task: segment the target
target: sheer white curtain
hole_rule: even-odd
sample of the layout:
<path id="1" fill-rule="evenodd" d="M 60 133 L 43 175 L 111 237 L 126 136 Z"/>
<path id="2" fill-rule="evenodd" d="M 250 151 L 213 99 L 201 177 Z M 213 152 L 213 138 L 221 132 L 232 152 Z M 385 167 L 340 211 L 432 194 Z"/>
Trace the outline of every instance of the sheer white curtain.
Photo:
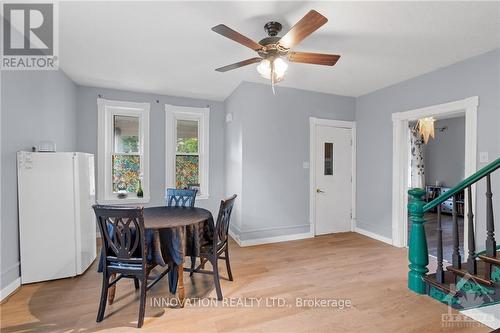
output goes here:
<path id="1" fill-rule="evenodd" d="M 420 188 L 425 189 L 425 164 L 424 143 L 421 137 L 418 133 L 418 131 L 414 130 L 414 126 L 410 126 L 409 130 L 410 158 L 410 182 L 409 184 L 410 188 Z"/>

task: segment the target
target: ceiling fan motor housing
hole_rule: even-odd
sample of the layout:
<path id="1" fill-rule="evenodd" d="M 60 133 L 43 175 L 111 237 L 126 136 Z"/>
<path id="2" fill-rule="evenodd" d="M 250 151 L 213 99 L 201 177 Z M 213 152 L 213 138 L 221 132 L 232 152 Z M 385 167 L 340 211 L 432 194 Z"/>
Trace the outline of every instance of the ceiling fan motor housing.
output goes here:
<path id="1" fill-rule="evenodd" d="M 277 34 L 282 30 L 282 26 L 279 22 L 273 21 L 271 21 L 265 24 L 264 29 L 268 34 L 271 37 L 277 36 Z"/>
<path id="2" fill-rule="evenodd" d="M 281 38 L 276 35 L 282 30 L 282 25 L 278 22 L 272 21 L 265 24 L 264 29 L 268 33 L 269 37 L 267 37 L 259 41 L 259 44 L 265 46 L 265 48 L 258 52 L 261 57 L 266 59 L 267 58 L 272 58 L 286 55 L 288 51 L 282 48 L 280 48 L 278 43 Z"/>

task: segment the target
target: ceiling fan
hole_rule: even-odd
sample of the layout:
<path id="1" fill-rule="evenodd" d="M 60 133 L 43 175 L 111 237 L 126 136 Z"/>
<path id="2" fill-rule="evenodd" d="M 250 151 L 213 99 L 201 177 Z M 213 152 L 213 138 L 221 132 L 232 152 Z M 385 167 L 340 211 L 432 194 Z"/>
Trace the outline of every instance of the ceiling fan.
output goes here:
<path id="1" fill-rule="evenodd" d="M 332 66 L 336 64 L 340 56 L 338 55 L 291 51 L 292 48 L 327 22 L 327 18 L 322 15 L 315 10 L 311 10 L 300 20 L 282 37 L 277 36 L 283 26 L 278 22 L 271 21 L 265 24 L 264 28 L 269 36 L 261 40 L 258 43 L 230 28 L 222 24 L 216 26 L 211 29 L 221 35 L 237 42 L 257 52 L 259 56 L 218 68 L 214 70 L 220 72 L 224 72 L 252 64 L 259 63 L 257 70 L 262 77 L 270 79 L 273 87 L 273 93 L 275 83 L 283 80 L 288 64 L 282 59 L 286 59 L 291 62 L 323 65 Z"/>

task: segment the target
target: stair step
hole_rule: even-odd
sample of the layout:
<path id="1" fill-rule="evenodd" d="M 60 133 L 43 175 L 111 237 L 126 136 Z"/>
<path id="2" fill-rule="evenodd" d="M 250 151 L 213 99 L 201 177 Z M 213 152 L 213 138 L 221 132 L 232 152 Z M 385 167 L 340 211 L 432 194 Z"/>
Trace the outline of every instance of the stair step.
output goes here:
<path id="1" fill-rule="evenodd" d="M 478 256 L 482 261 L 490 263 L 495 265 L 500 266 L 500 251 L 497 251 L 496 253 L 496 257 L 491 257 L 484 254 Z"/>
<path id="2" fill-rule="evenodd" d="M 464 268 L 458 269 L 451 266 L 446 267 L 447 270 L 457 275 L 465 278 L 470 279 L 477 283 L 487 286 L 492 287 L 495 285 L 495 282 L 491 280 L 484 277 L 485 275 L 485 270 L 483 266 L 484 265 L 477 265 L 477 273 L 476 275 L 472 275 L 468 273 L 467 269 L 465 268 L 467 264 L 463 262 L 462 267 Z"/>
<path id="3" fill-rule="evenodd" d="M 453 289 L 450 288 L 451 285 L 455 285 L 455 278 L 452 272 L 449 272 L 445 271 L 444 274 L 444 279 L 443 283 L 439 283 L 436 278 L 436 274 L 427 275 L 423 277 L 424 281 L 430 285 L 431 285 L 439 289 L 447 294 L 449 294 L 453 297 L 458 297 L 462 295 L 462 293 Z"/>

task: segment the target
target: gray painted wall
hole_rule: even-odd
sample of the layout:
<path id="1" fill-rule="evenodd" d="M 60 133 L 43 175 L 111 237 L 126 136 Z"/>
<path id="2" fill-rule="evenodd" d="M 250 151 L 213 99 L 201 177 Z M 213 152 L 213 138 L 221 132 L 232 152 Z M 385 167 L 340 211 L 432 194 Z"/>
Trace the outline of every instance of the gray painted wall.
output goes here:
<path id="1" fill-rule="evenodd" d="M 359 227 L 386 237 L 391 237 L 392 157 L 392 113 L 415 109 L 457 100 L 473 96 L 479 96 L 478 121 L 478 152 L 488 152 L 491 161 L 500 156 L 500 48 L 452 65 L 357 98 L 356 103 L 357 137 L 357 223 Z M 485 186 L 483 181 L 478 186 L 477 216 L 478 224 L 478 247 L 484 247 L 485 199 L 484 200 Z M 492 178 L 494 193 L 500 193 L 500 174 L 498 171 Z M 494 195 L 494 208 L 500 207 L 500 195 Z M 496 228 L 500 231 L 500 219 L 496 219 Z M 477 162 L 478 169 L 486 164 Z"/>
<path id="2" fill-rule="evenodd" d="M 76 151 L 76 110 L 75 106 L 76 94 L 76 86 L 66 76 L 62 71 L 3 71 L 1 80 L 2 112 L 1 135 L 1 162 L 2 166 L 1 181 L 2 202 L 1 217 L 1 288 L 5 287 L 19 277 L 19 247 L 17 197 L 17 177 L 16 152 L 20 150 L 29 150 L 41 140 L 51 140 L 56 143 L 58 151 Z"/>
<path id="3" fill-rule="evenodd" d="M 76 86 L 61 72 L 3 72 L 1 82 L 2 109 L 1 138 L 2 159 L 1 190 L 1 270 L 2 288 L 17 278 L 19 273 L 18 236 L 15 151 L 29 148 L 44 138 L 56 141 L 59 151 L 77 150 L 97 153 L 97 94 L 109 99 L 151 102 L 151 179 L 159 180 L 151 183 L 151 205 L 163 204 L 165 176 L 165 121 L 164 104 L 191 106 L 210 106 L 210 199 L 197 202 L 216 214 L 220 198 L 225 194 L 236 193 L 240 195 L 233 231 L 237 231 L 242 240 L 308 232 L 309 214 L 308 192 L 309 170 L 302 167 L 302 163 L 309 160 L 309 116 L 350 121 L 357 120 L 357 204 L 358 227 L 391 238 L 392 128 L 391 113 L 398 112 L 478 95 L 480 104 L 478 114 L 478 152 L 488 151 L 491 161 L 500 155 L 500 49 L 490 52 L 358 98 L 344 97 L 288 88 L 278 87 L 276 96 L 272 95 L 269 85 L 243 82 L 224 103 L 211 101 Z M 478 220 L 484 222 L 485 186 L 482 182 L 478 187 Z M 500 194 L 500 173 L 493 176 L 493 190 Z M 480 248 L 484 237 L 484 223 L 479 223 L 478 238 Z M 224 124 L 225 111 L 233 115 L 232 123 Z M 494 195 L 494 207 L 500 207 L 500 195 Z M 497 230 L 500 230 L 500 219 L 496 219 Z"/>
<path id="4" fill-rule="evenodd" d="M 464 178 L 465 158 L 465 117 L 456 117 L 453 118 L 437 120 L 435 126 L 437 129 L 446 127 L 445 131 L 435 130 L 435 139 L 430 139 L 425 146 L 425 179 L 427 185 L 435 185 L 437 180 L 445 186 L 452 187 L 459 183 Z"/>
<path id="5" fill-rule="evenodd" d="M 224 104 L 219 102 L 178 97 L 166 96 L 115 90 L 79 86 L 77 96 L 77 129 L 76 134 L 78 150 L 95 154 L 97 163 L 97 98 L 100 93 L 104 99 L 138 102 L 147 102 L 151 104 L 150 115 L 150 190 L 151 201 L 146 206 L 164 205 L 165 187 L 165 104 L 198 107 L 210 106 L 210 128 L 209 147 L 210 151 L 209 174 L 209 198 L 204 200 L 198 199 L 196 205 L 210 210 L 216 216 L 221 199 L 224 193 Z M 96 178 L 97 176 L 97 164 L 96 165 Z"/>
<path id="6" fill-rule="evenodd" d="M 239 230 L 232 228 L 233 232 L 239 232 L 240 240 L 248 240 L 303 233 L 309 232 L 309 169 L 303 169 L 303 162 L 309 162 L 309 117 L 313 117 L 342 120 L 354 120 L 355 101 L 354 97 L 345 97 L 277 86 L 276 95 L 272 95 L 271 85 L 243 82 L 228 99 L 226 105 L 226 112 L 233 114 L 233 123 L 226 125 L 227 136 L 226 151 L 241 151 L 241 167 L 235 166 L 227 176 L 231 179 L 242 179 L 241 190 L 231 182 L 226 183 L 228 193 L 240 191 L 244 201 L 238 226 Z"/>

